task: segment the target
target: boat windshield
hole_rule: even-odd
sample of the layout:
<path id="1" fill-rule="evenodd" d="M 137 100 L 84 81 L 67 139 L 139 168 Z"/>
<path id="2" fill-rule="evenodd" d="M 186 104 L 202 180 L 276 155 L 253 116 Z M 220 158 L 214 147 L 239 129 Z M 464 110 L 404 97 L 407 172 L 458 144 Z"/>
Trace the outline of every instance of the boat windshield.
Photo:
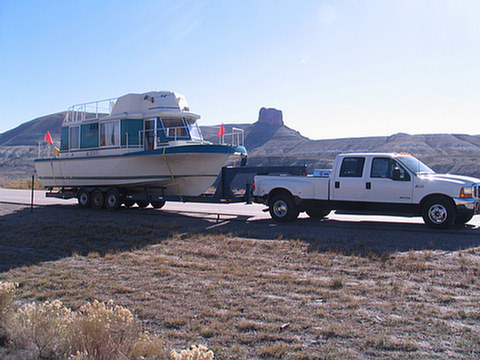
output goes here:
<path id="1" fill-rule="evenodd" d="M 412 156 L 398 156 L 397 159 L 408 169 L 416 175 L 429 174 L 434 174 L 435 172 L 416 158 Z"/>
<path id="2" fill-rule="evenodd" d="M 203 137 L 199 126 L 198 126 L 197 122 L 194 122 L 190 123 L 187 119 L 187 123 L 190 135 L 192 140 L 197 141 L 203 141 Z"/>
<path id="3" fill-rule="evenodd" d="M 186 140 L 203 141 L 203 138 L 200 129 L 197 124 L 195 119 L 187 118 L 175 118 L 160 118 L 162 130 L 161 130 L 164 134 L 166 140 Z"/>

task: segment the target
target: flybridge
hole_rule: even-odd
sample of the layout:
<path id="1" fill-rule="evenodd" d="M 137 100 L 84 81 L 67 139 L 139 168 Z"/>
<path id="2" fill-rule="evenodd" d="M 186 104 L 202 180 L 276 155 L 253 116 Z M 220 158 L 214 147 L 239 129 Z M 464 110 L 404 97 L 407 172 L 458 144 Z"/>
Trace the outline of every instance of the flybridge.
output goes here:
<path id="1" fill-rule="evenodd" d="M 170 111 L 183 113 L 187 113 L 197 119 L 200 119 L 199 115 L 189 113 L 190 109 L 184 96 L 173 92 L 163 91 L 161 92 L 152 92 L 141 94 L 128 94 L 118 98 L 112 98 L 74 105 L 70 107 L 67 111 L 64 122 L 66 123 L 86 121 L 108 117 L 119 117 L 127 115 L 142 115 L 154 111 Z"/>
<path id="2" fill-rule="evenodd" d="M 65 116 L 64 123 L 78 122 L 102 118 L 110 115 L 114 106 L 118 99 L 119 98 L 112 98 L 80 104 L 71 106 L 67 111 Z"/>

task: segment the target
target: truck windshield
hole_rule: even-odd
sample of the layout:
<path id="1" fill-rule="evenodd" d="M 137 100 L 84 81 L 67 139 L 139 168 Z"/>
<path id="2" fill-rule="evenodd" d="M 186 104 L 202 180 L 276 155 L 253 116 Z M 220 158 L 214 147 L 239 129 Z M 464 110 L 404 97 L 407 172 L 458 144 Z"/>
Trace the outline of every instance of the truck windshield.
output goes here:
<path id="1" fill-rule="evenodd" d="M 396 158 L 406 167 L 412 172 L 417 175 L 424 174 L 434 174 L 435 172 L 416 158 L 412 156 L 400 156 Z"/>

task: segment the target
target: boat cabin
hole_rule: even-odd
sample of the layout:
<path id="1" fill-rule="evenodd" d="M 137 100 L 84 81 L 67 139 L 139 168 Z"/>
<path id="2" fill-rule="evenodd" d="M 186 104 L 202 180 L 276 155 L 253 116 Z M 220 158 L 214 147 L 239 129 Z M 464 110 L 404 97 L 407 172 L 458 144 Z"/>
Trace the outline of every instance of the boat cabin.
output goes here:
<path id="1" fill-rule="evenodd" d="M 200 143 L 204 141 L 199 127 L 196 122 L 201 116 L 191 113 L 185 98 L 181 94 L 163 91 L 140 94 L 128 94 L 116 99 L 108 99 L 100 101 L 72 106 L 67 112 L 62 127 L 60 151 L 69 153 L 108 149 L 143 150 L 153 150 L 160 147 L 179 145 L 179 142 L 188 143 Z"/>

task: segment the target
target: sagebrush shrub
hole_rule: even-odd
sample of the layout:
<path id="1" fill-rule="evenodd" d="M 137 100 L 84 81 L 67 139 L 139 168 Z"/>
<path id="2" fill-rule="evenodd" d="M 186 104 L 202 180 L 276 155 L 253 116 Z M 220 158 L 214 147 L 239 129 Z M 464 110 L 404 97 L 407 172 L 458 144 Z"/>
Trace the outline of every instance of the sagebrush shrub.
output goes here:
<path id="1" fill-rule="evenodd" d="M 16 284 L 8 282 L 0 282 L 0 316 L 10 310 L 11 303 L 13 299 L 16 286 Z"/>
<path id="2" fill-rule="evenodd" d="M 172 360 L 213 360 L 214 356 L 213 351 L 209 350 L 205 346 L 201 345 L 196 346 L 194 344 L 189 350 L 183 350 L 179 353 L 172 351 L 170 355 Z"/>
<path id="3" fill-rule="evenodd" d="M 72 311 L 57 300 L 50 302 L 28 304 L 15 311 L 10 307 L 14 296 L 15 284 L 0 282 L 0 339 L 7 338 L 10 353 L 15 357 L 15 352 L 22 353 L 29 358 L 34 359 L 103 360 L 129 359 L 162 360 L 213 360 L 213 352 L 202 346 L 193 346 L 188 350 L 184 350 L 179 353 L 173 351 L 169 354 L 161 337 L 142 331 L 140 321 L 126 308 L 114 305 L 112 301 L 105 303 L 96 301 L 83 305 L 79 311 Z"/>

